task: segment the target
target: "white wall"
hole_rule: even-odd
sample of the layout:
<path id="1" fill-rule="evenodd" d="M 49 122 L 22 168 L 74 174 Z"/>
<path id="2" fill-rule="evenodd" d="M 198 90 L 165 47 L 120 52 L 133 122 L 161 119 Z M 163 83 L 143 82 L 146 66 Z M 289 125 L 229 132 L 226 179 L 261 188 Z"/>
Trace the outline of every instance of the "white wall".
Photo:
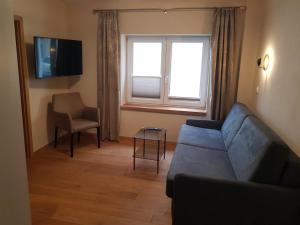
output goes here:
<path id="1" fill-rule="evenodd" d="M 245 25 L 243 46 L 242 49 L 242 57 L 241 62 L 239 83 L 238 90 L 238 101 L 244 103 L 250 107 L 253 108 L 252 104 L 254 95 L 253 93 L 255 78 L 254 74 L 257 70 L 256 63 L 258 56 L 258 52 L 260 44 L 260 39 L 261 35 L 263 10 L 264 1 L 258 0 L 247 0 L 247 7 Z"/>
<path id="2" fill-rule="evenodd" d="M 28 59 L 30 67 L 29 94 L 33 139 L 33 147 L 35 151 L 43 147 L 53 140 L 54 135 L 52 121 L 48 113 L 48 105 L 51 101 L 52 94 L 60 93 L 69 91 L 69 78 L 52 78 L 41 80 L 35 79 L 34 75 L 33 38 L 35 36 L 42 36 L 63 38 L 67 38 L 67 14 L 65 2 L 61 0 L 12 0 L 13 4 L 13 13 L 23 17 L 24 23 L 24 33 L 28 51 Z"/>
<path id="3" fill-rule="evenodd" d="M 245 0 L 217 0 L 212 1 L 204 0 L 191 0 L 183 1 L 177 0 L 163 1 L 155 0 L 151 1 L 143 0 L 125 0 L 121 1 L 115 0 L 106 1 L 102 0 L 91 0 L 87 1 L 73 0 L 69 0 L 68 11 L 69 29 L 69 33 L 72 38 L 83 40 L 84 50 L 84 75 L 78 80 L 71 81 L 71 91 L 80 91 L 85 102 L 90 105 L 96 106 L 97 102 L 96 75 L 96 56 L 97 38 L 96 40 L 97 30 L 97 16 L 92 13 L 92 9 L 133 8 L 164 8 L 185 7 L 208 6 L 222 6 L 245 5 Z M 213 19 L 213 10 L 202 10 L 200 11 L 170 12 L 166 15 L 158 12 L 136 13 L 128 12 L 120 14 L 120 30 L 122 34 L 211 34 Z M 168 141 L 176 141 L 180 126 L 191 116 L 182 116 L 154 113 L 123 111 L 121 113 L 121 136 L 132 136 L 140 128 L 144 126 L 158 126 L 168 129 Z"/>
<path id="4" fill-rule="evenodd" d="M 25 158 L 25 151 L 23 134 L 21 108 L 16 51 L 14 32 L 14 24 L 10 0 L 0 0 L 0 35 L 1 39 L 0 44 L 0 103 L 1 107 L 0 114 L 0 122 L 1 126 L 0 133 L 0 141 L 1 145 L 0 154 L 0 223 L 4 225 L 30 225 L 30 217 L 28 191 Z"/>
<path id="5" fill-rule="evenodd" d="M 298 44 L 300 37 L 300 28 L 298 24 L 300 20 L 300 15 L 299 11 L 300 5 L 300 1 L 296 0 L 265 0 L 263 5 L 260 1 L 249 2 L 249 4 L 254 4 L 254 7 L 260 7 L 263 12 L 256 31 L 260 33 L 258 44 L 258 50 L 256 54 L 257 59 L 267 53 L 270 55 L 272 65 L 269 70 L 265 73 L 254 65 L 252 66 L 250 75 L 254 81 L 250 94 L 252 96 L 251 103 L 253 108 L 262 119 L 266 122 L 287 142 L 294 151 L 300 155 L 300 134 L 299 130 L 300 124 L 300 106 L 299 102 L 300 94 L 300 68 L 299 64 L 300 54 L 300 45 Z M 258 18 L 254 16 L 251 18 L 255 24 Z M 256 87 L 259 87 L 260 92 L 256 95 Z"/>

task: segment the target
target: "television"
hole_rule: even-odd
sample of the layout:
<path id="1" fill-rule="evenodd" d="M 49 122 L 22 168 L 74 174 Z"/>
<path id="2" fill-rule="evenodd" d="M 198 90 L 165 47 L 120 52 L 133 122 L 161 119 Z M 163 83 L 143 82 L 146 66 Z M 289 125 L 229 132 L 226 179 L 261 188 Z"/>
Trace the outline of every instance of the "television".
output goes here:
<path id="1" fill-rule="evenodd" d="M 40 79 L 49 77 L 66 76 L 78 75 L 82 75 L 82 41 L 71 40 L 50 38 L 46 37 L 34 37 L 35 64 L 36 78 Z"/>

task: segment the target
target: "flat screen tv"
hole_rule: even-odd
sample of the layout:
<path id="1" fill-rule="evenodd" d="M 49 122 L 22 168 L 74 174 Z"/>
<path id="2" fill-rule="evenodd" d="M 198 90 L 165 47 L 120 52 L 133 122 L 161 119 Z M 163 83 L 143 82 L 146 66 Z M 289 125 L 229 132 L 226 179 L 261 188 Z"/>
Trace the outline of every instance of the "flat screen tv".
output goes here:
<path id="1" fill-rule="evenodd" d="M 36 78 L 40 79 L 49 77 L 62 76 L 82 75 L 82 41 L 69 40 L 63 39 L 59 39 L 44 37 L 34 37 L 35 58 L 35 62 Z"/>

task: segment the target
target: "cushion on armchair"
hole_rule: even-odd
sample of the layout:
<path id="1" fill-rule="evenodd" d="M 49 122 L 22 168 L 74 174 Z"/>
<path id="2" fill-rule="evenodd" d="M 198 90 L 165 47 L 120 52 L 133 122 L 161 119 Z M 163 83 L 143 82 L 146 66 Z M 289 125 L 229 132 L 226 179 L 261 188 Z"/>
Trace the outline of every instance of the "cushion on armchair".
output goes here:
<path id="1" fill-rule="evenodd" d="M 80 118 L 72 120 L 71 124 L 72 128 L 72 132 L 75 132 L 85 130 L 92 128 L 98 127 L 99 126 L 98 122 L 93 121 L 85 119 L 81 119 Z"/>

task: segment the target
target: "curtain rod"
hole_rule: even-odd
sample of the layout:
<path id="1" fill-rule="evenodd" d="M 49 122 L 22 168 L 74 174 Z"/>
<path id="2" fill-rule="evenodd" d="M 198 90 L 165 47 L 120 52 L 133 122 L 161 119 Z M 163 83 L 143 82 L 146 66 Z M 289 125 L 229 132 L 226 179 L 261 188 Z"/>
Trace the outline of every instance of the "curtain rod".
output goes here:
<path id="1" fill-rule="evenodd" d="M 110 10 L 115 10 L 119 12 L 162 12 L 166 13 L 172 11 L 189 11 L 208 10 L 212 10 L 222 8 L 240 8 L 245 9 L 248 7 L 244 6 L 233 6 L 231 7 L 200 7 L 182 8 L 138 8 L 116 9 L 97 9 L 93 10 L 93 13 L 104 12 Z"/>

